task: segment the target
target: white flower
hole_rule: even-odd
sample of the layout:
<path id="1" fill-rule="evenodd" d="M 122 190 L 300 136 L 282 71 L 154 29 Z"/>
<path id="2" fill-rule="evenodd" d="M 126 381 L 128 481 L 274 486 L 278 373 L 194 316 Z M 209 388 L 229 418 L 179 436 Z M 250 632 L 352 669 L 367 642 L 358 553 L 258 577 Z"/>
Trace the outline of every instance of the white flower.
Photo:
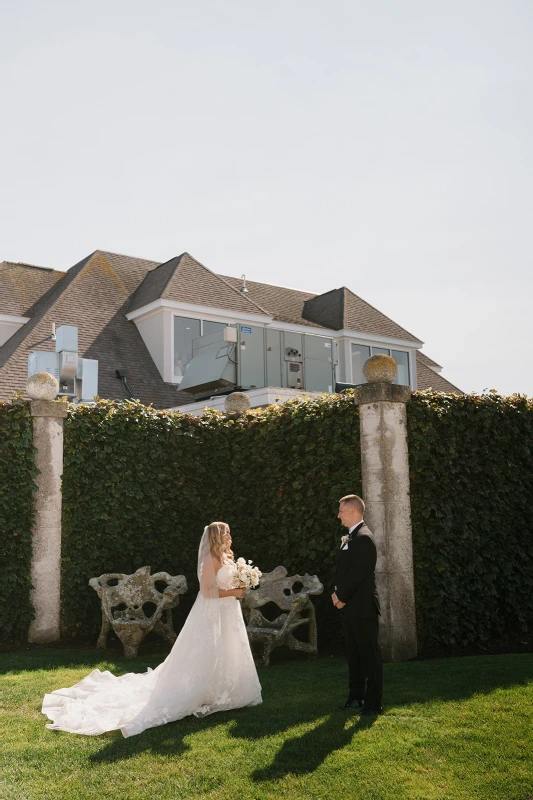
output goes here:
<path id="1" fill-rule="evenodd" d="M 351 537 L 349 534 L 341 536 L 341 540 L 342 544 L 346 544 L 350 542 L 351 541 Z"/>
<path id="2" fill-rule="evenodd" d="M 256 567 L 254 567 L 252 562 L 250 559 L 247 564 L 244 558 L 238 558 L 233 567 L 232 577 L 238 586 L 247 589 L 255 587 L 259 584 L 259 579 L 263 573 Z"/>

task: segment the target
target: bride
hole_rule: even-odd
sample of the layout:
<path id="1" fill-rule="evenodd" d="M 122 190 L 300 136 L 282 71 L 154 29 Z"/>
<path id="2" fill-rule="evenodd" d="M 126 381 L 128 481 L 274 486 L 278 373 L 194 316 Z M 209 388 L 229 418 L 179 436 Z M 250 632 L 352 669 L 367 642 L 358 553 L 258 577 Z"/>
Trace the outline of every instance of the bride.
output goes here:
<path id="1" fill-rule="evenodd" d="M 80 682 L 69 688 L 55 690 L 44 697 L 42 710 L 52 721 L 47 728 L 89 735 L 98 735 L 118 728 L 126 738 L 147 729 L 180 719 L 191 714 L 199 718 L 218 711 L 261 704 L 261 689 L 250 648 L 240 605 L 236 600 L 244 595 L 244 589 L 234 587 L 230 529 L 226 523 L 214 522 L 205 528 L 200 543 L 198 557 L 198 577 L 200 588 L 197 598 L 169 655 L 155 670 L 148 669 L 147 673 L 130 673 L 117 677 L 108 671 L 94 670 Z"/>

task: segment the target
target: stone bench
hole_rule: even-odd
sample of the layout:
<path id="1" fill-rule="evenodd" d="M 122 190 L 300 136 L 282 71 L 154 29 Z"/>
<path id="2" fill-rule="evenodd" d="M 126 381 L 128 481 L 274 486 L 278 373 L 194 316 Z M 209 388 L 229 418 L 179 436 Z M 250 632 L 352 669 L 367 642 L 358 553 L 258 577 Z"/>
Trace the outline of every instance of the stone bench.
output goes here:
<path id="1" fill-rule="evenodd" d="M 276 647 L 285 646 L 292 650 L 302 651 L 311 654 L 317 654 L 317 634 L 315 610 L 310 599 L 310 595 L 320 595 L 323 591 L 323 586 L 316 575 L 295 575 L 287 577 L 287 569 L 279 565 L 274 571 L 262 575 L 260 586 L 256 589 L 250 589 L 245 592 L 242 602 L 243 613 L 250 643 L 257 642 L 262 644 L 262 661 L 265 666 L 269 664 L 271 652 Z M 269 620 L 259 609 L 271 603 L 275 604 L 282 613 L 273 620 Z M 294 636 L 295 630 L 304 626 L 308 627 L 308 641 L 301 641 Z"/>
<path id="2" fill-rule="evenodd" d="M 184 575 L 172 576 L 163 571 L 150 576 L 150 567 L 142 567 L 131 575 L 115 573 L 106 574 L 90 579 L 89 584 L 97 593 L 101 600 L 102 616 L 102 627 L 97 643 L 97 648 L 105 648 L 109 632 L 112 628 L 124 646 L 125 657 L 136 657 L 139 645 L 152 630 L 171 644 L 176 640 L 176 634 L 173 627 L 171 609 L 179 604 L 179 596 L 187 591 L 187 583 Z"/>

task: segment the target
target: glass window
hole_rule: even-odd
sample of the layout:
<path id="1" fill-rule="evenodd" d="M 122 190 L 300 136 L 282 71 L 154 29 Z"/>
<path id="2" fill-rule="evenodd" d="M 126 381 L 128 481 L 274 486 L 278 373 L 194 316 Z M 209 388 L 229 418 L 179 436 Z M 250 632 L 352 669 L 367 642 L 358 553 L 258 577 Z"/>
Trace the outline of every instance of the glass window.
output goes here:
<path id="1" fill-rule="evenodd" d="M 192 358 L 192 341 L 200 336 L 200 320 L 196 319 L 174 316 L 174 374 L 175 378 L 181 379 L 183 376 L 188 365 Z"/>
<path id="2" fill-rule="evenodd" d="M 392 350 L 388 348 L 378 347 L 371 347 L 352 343 L 351 348 L 352 372 L 352 383 L 356 385 L 366 383 L 363 373 L 363 366 L 366 360 L 372 355 L 380 354 L 391 355 L 396 361 L 398 368 L 395 384 L 410 386 L 409 352 L 404 351 Z"/>
<path id="3" fill-rule="evenodd" d="M 226 328 L 226 323 L 215 322 L 211 321 L 204 320 L 202 323 L 203 328 L 202 335 L 208 335 L 215 332 L 221 328 Z"/>
<path id="4" fill-rule="evenodd" d="M 398 366 L 398 371 L 394 383 L 397 384 L 408 386 L 410 385 L 409 362 L 409 354 L 404 351 L 391 350 L 391 354 Z"/>
<path id="5" fill-rule="evenodd" d="M 365 362 L 370 356 L 370 346 L 362 345 L 352 343 L 351 348 L 352 374 L 352 383 L 357 385 L 366 383 L 363 373 L 363 366 Z"/>

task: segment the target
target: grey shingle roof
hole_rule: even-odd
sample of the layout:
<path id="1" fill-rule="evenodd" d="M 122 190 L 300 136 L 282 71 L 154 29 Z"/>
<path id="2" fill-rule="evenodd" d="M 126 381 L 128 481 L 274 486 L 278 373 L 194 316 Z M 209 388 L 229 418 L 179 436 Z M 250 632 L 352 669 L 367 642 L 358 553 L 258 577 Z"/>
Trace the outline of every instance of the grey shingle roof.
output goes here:
<path id="1" fill-rule="evenodd" d="M 436 367 L 441 368 L 441 365 L 436 362 L 430 358 L 425 354 L 423 352 L 419 351 L 418 355 L 419 355 L 421 362 L 430 367 Z"/>
<path id="2" fill-rule="evenodd" d="M 302 310 L 302 318 L 310 321 L 330 329 L 339 330 L 344 329 L 345 305 L 345 290 L 341 288 L 311 297 L 304 302 Z"/>
<path id="3" fill-rule="evenodd" d="M 241 293 L 242 280 L 214 274 L 187 253 L 163 263 L 103 251 L 96 251 L 65 272 L 9 262 L 0 263 L 0 313 L 31 317 L 0 349 L 0 400 L 11 399 L 15 390 L 25 389 L 27 377 L 27 356 L 34 350 L 54 350 L 54 343 L 49 339 L 53 324 L 73 324 L 79 326 L 79 351 L 81 356 L 99 359 L 99 389 L 101 396 L 120 400 L 126 397 L 121 381 L 115 375 L 116 368 L 125 371 L 133 394 L 143 402 L 159 408 L 171 407 L 190 402 L 190 395 L 163 381 L 134 323 L 127 320 L 126 313 L 146 305 L 159 297 L 226 310 L 270 316 L 281 322 L 339 330 L 343 328 L 408 340 L 415 338 L 409 333 L 344 287 L 320 295 L 247 280 L 248 294 Z M 459 391 L 429 368 L 430 359 L 420 355 L 418 362 L 419 388 L 433 387 L 444 391 Z"/>
<path id="4" fill-rule="evenodd" d="M 425 362 L 426 357 L 417 351 L 417 385 L 419 390 L 423 390 L 432 389 L 440 392 L 460 394 L 464 394 L 464 392 L 448 381 L 439 374 L 433 371 Z"/>
<path id="5" fill-rule="evenodd" d="M 249 291 L 248 297 L 259 303 L 272 314 L 276 320 L 295 324 L 339 330 L 345 329 L 415 342 L 422 342 L 420 340 L 345 287 L 337 289 L 318 295 L 311 293 L 247 280 L 246 284 Z M 238 279 L 226 276 L 226 280 L 238 289 L 242 282 Z"/>
<path id="6" fill-rule="evenodd" d="M 82 357 L 99 359 L 99 393 L 110 399 L 124 399 L 128 396 L 115 373 L 116 369 L 125 370 L 133 394 L 143 402 L 158 407 L 170 407 L 187 401 L 188 395 L 179 392 L 176 387 L 163 381 L 134 323 L 127 320 L 124 313 L 124 307 L 133 289 L 144 276 L 148 267 L 154 269 L 158 264 L 97 251 L 61 276 L 46 299 L 36 305 L 33 317 L 0 348 L 0 399 L 11 399 L 14 391 L 24 389 L 27 378 L 27 356 L 34 350 L 54 350 L 54 343 L 48 339 L 53 325 L 70 324 L 79 326 L 79 352 Z"/>
<path id="7" fill-rule="evenodd" d="M 170 260 L 158 266 L 146 273 L 145 277 L 131 296 L 127 305 L 128 312 L 133 311 L 148 305 L 163 296 L 166 286 L 173 275 L 179 263 L 181 256 Z"/>
<path id="8" fill-rule="evenodd" d="M 356 331 L 415 342 L 422 343 L 419 339 L 362 299 L 344 286 L 344 329 Z"/>
<path id="9" fill-rule="evenodd" d="M 268 312 L 246 294 L 242 293 L 225 278 L 214 273 L 187 253 L 183 254 L 165 263 L 148 273 L 130 301 L 128 311 L 136 310 L 159 298 L 254 314 L 270 316 Z"/>
<path id="10" fill-rule="evenodd" d="M 302 311 L 305 301 L 314 297 L 313 293 L 297 290 L 246 280 L 246 286 L 249 292 L 246 296 L 268 311 L 277 321 L 316 327 L 316 323 L 302 317 Z M 220 276 L 239 291 L 242 285 L 242 280 L 229 276 Z"/>
<path id="11" fill-rule="evenodd" d="M 63 277 L 65 273 L 51 269 L 24 264 L 3 261 L 0 265 L 0 313 L 15 316 L 29 316 L 33 305 Z"/>

